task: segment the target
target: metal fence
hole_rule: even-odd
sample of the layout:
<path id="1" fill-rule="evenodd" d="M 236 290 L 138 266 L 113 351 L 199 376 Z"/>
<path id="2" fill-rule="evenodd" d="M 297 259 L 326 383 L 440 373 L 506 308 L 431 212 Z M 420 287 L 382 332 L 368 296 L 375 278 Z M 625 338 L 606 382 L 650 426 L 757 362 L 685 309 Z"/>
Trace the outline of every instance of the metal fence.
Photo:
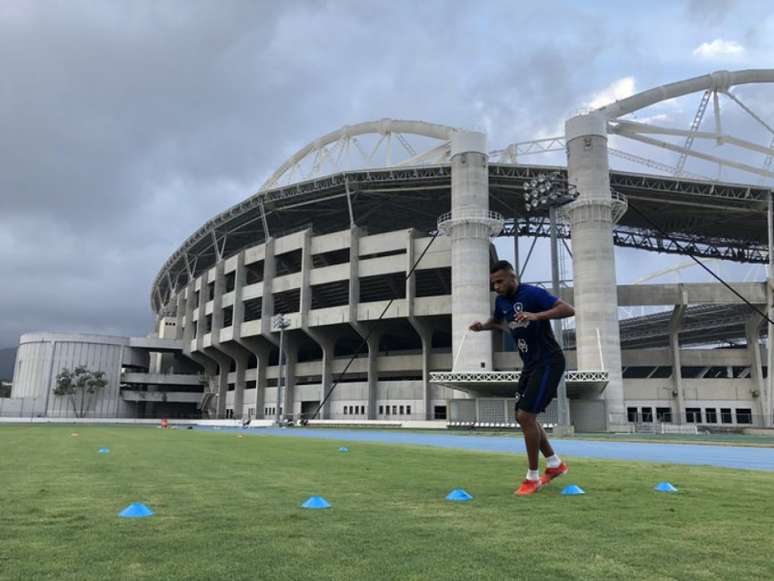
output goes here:
<path id="1" fill-rule="evenodd" d="M 609 414 L 609 422 L 618 425 L 630 425 L 633 431 L 640 433 L 689 433 L 712 432 L 739 432 L 745 429 L 766 427 L 767 420 L 764 415 L 752 413 L 749 408 L 730 408 L 712 408 L 704 409 L 700 412 L 690 410 L 681 415 L 675 414 L 672 410 L 656 413 L 641 413 Z"/>
<path id="2" fill-rule="evenodd" d="M 452 427 L 470 425 L 474 427 L 517 428 L 515 413 L 516 398 L 477 398 L 475 399 L 457 399 L 449 401 L 449 421 Z M 552 401 L 545 411 L 537 417 L 544 426 L 552 426 L 558 423 L 557 401 Z"/>

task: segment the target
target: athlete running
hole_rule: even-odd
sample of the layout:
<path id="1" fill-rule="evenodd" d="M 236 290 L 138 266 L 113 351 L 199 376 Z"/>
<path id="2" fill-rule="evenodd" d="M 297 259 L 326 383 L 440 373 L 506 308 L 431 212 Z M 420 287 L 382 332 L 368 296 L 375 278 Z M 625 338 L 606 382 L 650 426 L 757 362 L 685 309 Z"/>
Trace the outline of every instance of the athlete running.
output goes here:
<path id="1" fill-rule="evenodd" d="M 548 440 L 547 434 L 537 419 L 556 395 L 558 385 L 565 369 L 565 358 L 556 340 L 549 320 L 574 316 L 575 312 L 572 306 L 539 287 L 520 283 L 509 261 L 500 260 L 490 269 L 490 279 L 497 296 L 493 316 L 484 323 L 477 321 L 471 324 L 469 330 L 476 332 L 498 328 L 511 333 L 523 363 L 516 396 L 516 419 L 522 430 L 527 451 L 529 466 L 526 478 L 514 493 L 521 496 L 533 494 L 553 479 L 567 472 L 569 468 L 555 453 Z M 546 457 L 546 469 L 543 476 L 539 477 L 539 451 Z"/>

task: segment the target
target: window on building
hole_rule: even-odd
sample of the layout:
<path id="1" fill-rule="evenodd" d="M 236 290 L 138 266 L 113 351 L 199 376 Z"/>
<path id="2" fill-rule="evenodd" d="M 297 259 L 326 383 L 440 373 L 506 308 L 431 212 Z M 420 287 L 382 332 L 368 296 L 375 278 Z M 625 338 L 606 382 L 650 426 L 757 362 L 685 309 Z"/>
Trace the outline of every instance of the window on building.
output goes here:
<path id="1" fill-rule="evenodd" d="M 212 314 L 210 314 L 205 316 L 205 333 L 210 333 L 212 330 Z"/>
<path id="2" fill-rule="evenodd" d="M 717 423 L 717 408 L 705 408 L 705 423 Z"/>
<path id="3" fill-rule="evenodd" d="M 434 419 L 439 420 L 447 420 L 447 408 L 444 404 L 439 406 L 434 406 L 434 411 L 433 415 Z"/>
<path id="4" fill-rule="evenodd" d="M 657 421 L 664 423 L 672 423 L 672 409 L 667 407 L 656 407 L 656 417 Z"/>
<path id="5" fill-rule="evenodd" d="M 641 407 L 641 421 L 644 423 L 653 423 L 653 407 Z"/>
<path id="6" fill-rule="evenodd" d="M 198 322 L 196 321 L 194 321 L 192 326 L 193 336 L 194 340 L 197 336 L 198 332 Z"/>
<path id="7" fill-rule="evenodd" d="M 729 424 L 733 423 L 732 412 L 731 408 L 721 408 L 720 412 L 721 414 L 721 422 L 724 424 Z"/>
<path id="8" fill-rule="evenodd" d="M 207 288 L 207 301 L 211 301 L 214 299 L 214 295 L 215 283 L 214 281 L 208 283 Z"/>
<path id="9" fill-rule="evenodd" d="M 275 313 L 281 313 L 285 314 L 298 312 L 300 309 L 300 289 L 292 289 L 287 291 L 279 292 L 273 294 Z"/>
<path id="10" fill-rule="evenodd" d="M 236 272 L 232 271 L 225 275 L 225 292 L 232 292 L 235 288 L 235 280 Z"/>
<path id="11" fill-rule="evenodd" d="M 251 407 L 249 407 L 248 410 L 248 418 L 251 419 L 255 417 L 255 408 Z"/>
<path id="12" fill-rule="evenodd" d="M 636 407 L 627 407 L 627 421 L 632 423 L 636 423 L 638 420 L 638 408 Z"/>
<path id="13" fill-rule="evenodd" d="M 399 413 L 400 415 L 404 415 L 404 407 L 405 406 L 401 405 L 399 407 Z"/>
<path id="14" fill-rule="evenodd" d="M 344 406 L 343 411 L 343 415 L 348 415 L 348 407 L 346 406 Z"/>
<path id="15" fill-rule="evenodd" d="M 255 284 L 263 281 L 264 267 L 264 261 L 262 260 L 258 262 L 245 265 L 246 286 L 247 285 Z"/>
<path id="16" fill-rule="evenodd" d="M 223 308 L 223 328 L 231 327 L 233 324 L 233 306 Z"/>
<path id="17" fill-rule="evenodd" d="M 275 268 L 277 277 L 302 271 L 303 262 L 302 261 L 302 249 L 297 249 L 291 251 L 275 255 Z"/>
<path id="18" fill-rule="evenodd" d="M 398 411 L 397 413 L 398 406 L 397 405 L 393 405 L 392 408 L 392 413 L 393 415 L 397 415 Z"/>
<path id="19" fill-rule="evenodd" d="M 686 408 L 686 423 L 701 423 L 702 419 L 701 418 L 701 408 Z"/>
<path id="20" fill-rule="evenodd" d="M 235 384 L 233 383 L 229 383 L 227 387 L 227 391 L 234 391 L 235 389 Z"/>
<path id="21" fill-rule="evenodd" d="M 195 308 L 200 307 L 201 303 L 200 302 L 200 292 L 201 291 L 197 290 L 194 295 L 194 299 L 193 308 Z"/>
<path id="22" fill-rule="evenodd" d="M 739 424 L 752 424 L 752 410 L 749 408 L 736 408 L 736 422 Z"/>
<path id="23" fill-rule="evenodd" d="M 251 299 L 244 301 L 244 321 L 248 321 L 257 320 L 261 319 L 262 315 L 262 297 Z"/>
<path id="24" fill-rule="evenodd" d="M 421 297 L 451 295 L 451 267 L 446 268 L 424 269 L 415 271 L 415 297 Z"/>
<path id="25" fill-rule="evenodd" d="M 407 415 L 411 415 L 411 407 L 412 406 L 408 405 L 406 407 L 406 413 Z"/>
<path id="26" fill-rule="evenodd" d="M 383 415 L 384 413 L 384 406 L 382 405 L 380 405 L 378 409 L 379 409 L 379 415 Z"/>
<path id="27" fill-rule="evenodd" d="M 311 286 L 311 309 L 317 309 L 345 305 L 349 304 L 349 280 L 335 281 Z"/>

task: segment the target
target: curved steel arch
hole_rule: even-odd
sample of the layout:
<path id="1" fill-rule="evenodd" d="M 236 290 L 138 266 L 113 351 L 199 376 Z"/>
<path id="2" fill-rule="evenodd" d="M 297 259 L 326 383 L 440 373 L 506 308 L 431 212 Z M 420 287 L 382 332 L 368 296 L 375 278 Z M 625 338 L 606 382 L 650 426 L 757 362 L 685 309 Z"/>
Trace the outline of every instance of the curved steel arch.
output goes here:
<path id="1" fill-rule="evenodd" d="M 663 101 L 701 91 L 710 90 L 725 92 L 732 86 L 757 83 L 774 83 L 774 69 L 751 69 L 738 71 L 718 71 L 705 75 L 652 88 L 591 111 L 595 113 L 601 113 L 611 120 Z"/>
<path id="2" fill-rule="evenodd" d="M 594 110 L 589 115 L 600 116 L 607 121 L 607 132 L 679 154 L 678 162 L 672 174 L 679 177 L 686 174 L 685 165 L 688 156 L 759 176 L 764 179 L 774 179 L 774 173 L 770 170 L 774 157 L 774 127 L 765 121 L 730 91 L 731 87 L 740 85 L 774 83 L 774 69 L 752 69 L 737 71 L 717 71 L 710 74 L 656 87 Z M 690 128 L 686 130 L 658 126 L 621 118 L 631 113 L 664 101 L 701 91 L 705 92 Z M 769 145 L 760 144 L 723 132 L 719 99 L 721 94 L 733 102 L 769 133 Z M 693 149 L 693 144 L 696 139 L 714 140 L 717 146 L 727 144 L 766 157 L 760 168 L 721 154 L 702 152 Z M 714 115 L 715 131 L 704 131 L 699 128 L 711 99 Z M 677 137 L 685 139 L 682 146 L 654 137 Z"/>
<path id="3" fill-rule="evenodd" d="M 339 157 L 354 139 L 358 136 L 370 134 L 380 134 L 382 138 L 396 134 L 401 144 L 413 156 L 399 164 L 386 164 L 390 165 L 408 165 L 412 163 L 438 163 L 448 160 L 449 145 L 452 135 L 459 130 L 448 126 L 419 121 L 383 119 L 378 121 L 365 122 L 346 126 L 322 136 L 303 147 L 281 165 L 262 185 L 261 191 L 276 187 L 282 178 L 289 173 L 313 153 L 315 157 L 313 170 L 319 170 L 325 160 L 326 148 L 334 143 L 339 145 Z M 441 144 L 425 152 L 418 154 L 400 137 L 404 134 L 421 136 L 442 140 Z M 338 170 L 333 160 L 329 158 L 329 162 L 334 164 L 334 171 Z M 304 179 L 316 176 L 308 175 Z M 381 144 L 381 139 L 377 146 Z M 365 153 L 361 150 L 365 158 Z"/>
<path id="4" fill-rule="evenodd" d="M 764 179 L 774 179 L 774 123 L 767 123 L 730 91 L 731 87 L 749 84 L 774 83 L 774 69 L 752 69 L 736 71 L 720 71 L 652 88 L 596 109 L 582 112 L 579 116 L 598 116 L 607 123 L 607 132 L 679 154 L 679 158 L 675 166 L 609 147 L 609 154 L 679 177 L 688 177 L 717 183 L 718 179 L 685 171 L 685 164 L 688 157 L 693 157 L 756 175 Z M 685 130 L 657 126 L 621 118 L 632 113 L 664 101 L 703 91 L 704 94 L 690 128 Z M 766 145 L 758 144 L 723 133 L 718 95 L 723 95 L 732 101 L 749 115 L 771 135 L 771 141 Z M 520 156 L 563 151 L 566 146 L 565 135 L 557 137 L 513 143 L 506 148 L 492 152 L 493 157 L 503 163 L 517 163 Z M 703 153 L 692 149 L 695 139 L 713 139 L 719 145 L 726 144 L 767 156 L 760 168 L 719 155 Z M 701 122 L 711 100 L 716 124 L 714 131 L 700 131 Z M 684 144 L 680 145 L 653 138 L 653 135 L 685 138 Z"/>

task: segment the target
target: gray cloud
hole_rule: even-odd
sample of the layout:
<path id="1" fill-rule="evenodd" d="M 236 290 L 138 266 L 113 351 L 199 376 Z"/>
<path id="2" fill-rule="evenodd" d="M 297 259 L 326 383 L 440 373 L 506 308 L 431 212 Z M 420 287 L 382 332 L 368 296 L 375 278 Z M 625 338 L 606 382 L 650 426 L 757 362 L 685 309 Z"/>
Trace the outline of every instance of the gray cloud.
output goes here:
<path id="1" fill-rule="evenodd" d="M 662 56 L 644 62 L 639 58 L 657 44 L 663 52 L 679 31 L 689 36 L 686 47 L 705 40 L 692 22 L 672 22 L 656 10 L 644 21 L 614 21 L 602 11 L 573 2 L 559 4 L 414 2 L 130 2 L 30 2 L 21 0 L 0 2 L 0 281 L 0 346 L 14 345 L 20 332 L 45 329 L 80 329 L 110 333 L 145 334 L 151 327 L 147 293 L 161 264 L 187 236 L 213 215 L 256 191 L 264 179 L 292 152 L 317 136 L 346 124 L 385 117 L 412 118 L 487 130 L 493 147 L 552 131 L 588 97 L 623 76 L 636 75 L 639 89 L 706 71 L 664 69 Z M 663 31 L 662 38 L 652 37 L 655 24 Z"/>

